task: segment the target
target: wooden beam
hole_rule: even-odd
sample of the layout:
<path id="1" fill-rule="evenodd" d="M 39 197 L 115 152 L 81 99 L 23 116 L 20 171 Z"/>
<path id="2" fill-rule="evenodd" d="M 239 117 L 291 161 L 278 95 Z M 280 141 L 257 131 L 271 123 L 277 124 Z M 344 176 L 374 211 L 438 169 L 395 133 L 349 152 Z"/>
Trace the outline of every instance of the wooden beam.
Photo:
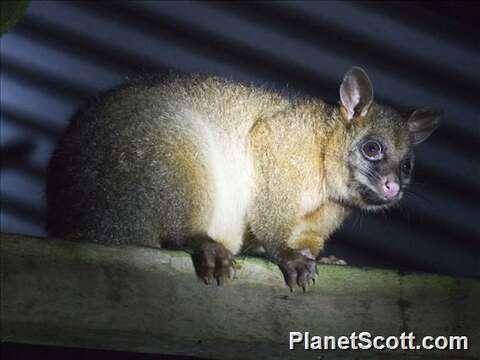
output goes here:
<path id="1" fill-rule="evenodd" d="M 190 256 L 183 252 L 127 246 L 107 246 L 4 234 L 0 236 L 1 259 L 1 341 L 170 354 L 179 354 L 221 359 L 273 359 L 296 358 L 349 359 L 353 357 L 364 359 L 404 359 L 406 351 L 357 351 L 353 354 L 348 352 L 288 350 L 290 331 L 309 332 L 313 335 L 349 336 L 353 332 L 367 331 L 374 335 L 399 335 L 403 332 L 414 332 L 417 338 L 426 335 L 465 335 L 469 337 L 469 351 L 444 351 L 412 352 L 408 358 L 421 359 L 472 359 L 480 357 L 480 280 L 416 273 L 404 274 L 388 270 L 357 268 L 345 266 L 320 266 L 318 283 L 304 294 L 300 291 L 290 294 L 277 267 L 264 260 L 252 258 L 239 259 L 240 269 L 235 280 L 226 286 L 204 285 L 195 276 Z"/>

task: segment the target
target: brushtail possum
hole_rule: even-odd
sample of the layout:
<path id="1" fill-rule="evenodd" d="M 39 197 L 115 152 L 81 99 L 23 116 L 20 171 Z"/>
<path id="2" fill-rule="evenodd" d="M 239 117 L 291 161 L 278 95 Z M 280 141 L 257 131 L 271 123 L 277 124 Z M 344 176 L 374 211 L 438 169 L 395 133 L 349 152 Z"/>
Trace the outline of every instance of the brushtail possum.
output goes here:
<path id="1" fill-rule="evenodd" d="M 268 259 L 278 264 L 289 287 L 306 287 L 316 277 L 316 259 L 330 235 L 340 226 L 353 207 L 374 211 L 389 207 L 398 202 L 410 182 L 414 159 L 413 146 L 425 140 L 437 126 L 441 112 L 431 108 L 417 110 L 407 119 L 390 107 L 374 102 L 372 85 L 365 71 L 354 66 L 346 74 L 340 87 L 339 105 L 330 105 L 319 99 L 291 98 L 272 91 L 212 76 L 182 75 L 135 81 L 111 91 L 89 104 L 75 115 L 53 154 L 49 165 L 47 190 L 48 204 L 47 228 L 53 236 L 76 240 L 88 240 L 104 244 L 126 244 L 191 250 L 197 275 L 207 283 L 214 282 L 223 283 L 234 274 L 234 257 L 254 243 L 261 244 Z"/>

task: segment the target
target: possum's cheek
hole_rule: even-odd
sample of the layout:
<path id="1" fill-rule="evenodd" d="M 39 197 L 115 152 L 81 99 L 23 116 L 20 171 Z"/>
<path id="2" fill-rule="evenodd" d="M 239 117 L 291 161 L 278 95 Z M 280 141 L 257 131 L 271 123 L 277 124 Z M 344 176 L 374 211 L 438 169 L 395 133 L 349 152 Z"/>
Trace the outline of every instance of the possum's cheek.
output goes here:
<path id="1" fill-rule="evenodd" d="M 350 174 L 350 179 L 348 188 L 349 194 L 349 198 L 353 205 L 362 208 L 369 205 L 371 202 L 376 200 L 377 189 L 371 177 L 371 169 L 369 169 L 369 164 L 363 160 L 358 154 L 352 153 L 350 157 L 348 165 Z"/>
<path id="2" fill-rule="evenodd" d="M 369 186 L 368 180 L 363 175 L 359 173 L 351 172 L 350 176 L 350 180 L 348 184 L 345 189 L 346 189 L 344 196 L 344 200 L 351 206 L 362 208 L 367 205 L 362 194 L 369 190 L 368 186 Z"/>
<path id="3" fill-rule="evenodd" d="M 357 184 L 357 189 L 358 193 L 363 200 L 365 194 L 373 193 L 376 194 L 377 192 L 376 188 L 369 178 L 365 173 L 359 171 L 355 171 L 354 178 Z"/>

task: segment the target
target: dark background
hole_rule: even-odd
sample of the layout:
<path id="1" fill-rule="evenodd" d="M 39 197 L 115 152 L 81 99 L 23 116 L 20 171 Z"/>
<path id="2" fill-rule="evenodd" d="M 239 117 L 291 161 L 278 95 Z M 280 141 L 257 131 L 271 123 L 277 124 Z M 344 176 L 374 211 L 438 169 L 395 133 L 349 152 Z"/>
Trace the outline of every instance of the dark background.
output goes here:
<path id="1" fill-rule="evenodd" d="M 327 251 L 354 265 L 389 267 L 404 270 L 421 270 L 463 276 L 480 277 L 480 180 L 479 147 L 480 129 L 480 81 L 479 2 L 322 2 L 304 1 L 251 3 L 140 1 L 104 2 L 54 1 L 33 1 L 24 19 L 1 39 L 1 231 L 44 236 L 46 164 L 56 141 L 73 113 L 89 98 L 137 74 L 167 71 L 172 68 L 188 72 L 206 72 L 320 97 L 332 103 L 338 101 L 338 87 L 346 70 L 353 65 L 360 65 L 368 71 L 374 85 L 376 99 L 408 112 L 420 106 L 437 106 L 446 113 L 441 126 L 428 141 L 417 148 L 416 183 L 400 209 L 384 214 L 355 214 L 328 244 Z"/>

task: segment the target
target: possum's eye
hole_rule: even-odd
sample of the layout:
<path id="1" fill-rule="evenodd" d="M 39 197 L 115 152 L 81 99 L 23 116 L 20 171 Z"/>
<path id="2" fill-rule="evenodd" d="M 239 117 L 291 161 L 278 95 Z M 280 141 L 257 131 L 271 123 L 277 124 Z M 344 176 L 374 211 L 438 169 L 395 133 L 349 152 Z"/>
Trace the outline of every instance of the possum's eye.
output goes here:
<path id="1" fill-rule="evenodd" d="M 412 163 L 410 158 L 406 158 L 401 164 L 401 169 L 403 173 L 408 174 L 411 172 L 412 168 Z"/>
<path id="2" fill-rule="evenodd" d="M 361 147 L 361 151 L 364 157 L 369 160 L 373 161 L 380 160 L 383 156 L 383 149 L 382 144 L 377 141 L 373 140 L 369 140 L 365 142 L 364 142 Z"/>

